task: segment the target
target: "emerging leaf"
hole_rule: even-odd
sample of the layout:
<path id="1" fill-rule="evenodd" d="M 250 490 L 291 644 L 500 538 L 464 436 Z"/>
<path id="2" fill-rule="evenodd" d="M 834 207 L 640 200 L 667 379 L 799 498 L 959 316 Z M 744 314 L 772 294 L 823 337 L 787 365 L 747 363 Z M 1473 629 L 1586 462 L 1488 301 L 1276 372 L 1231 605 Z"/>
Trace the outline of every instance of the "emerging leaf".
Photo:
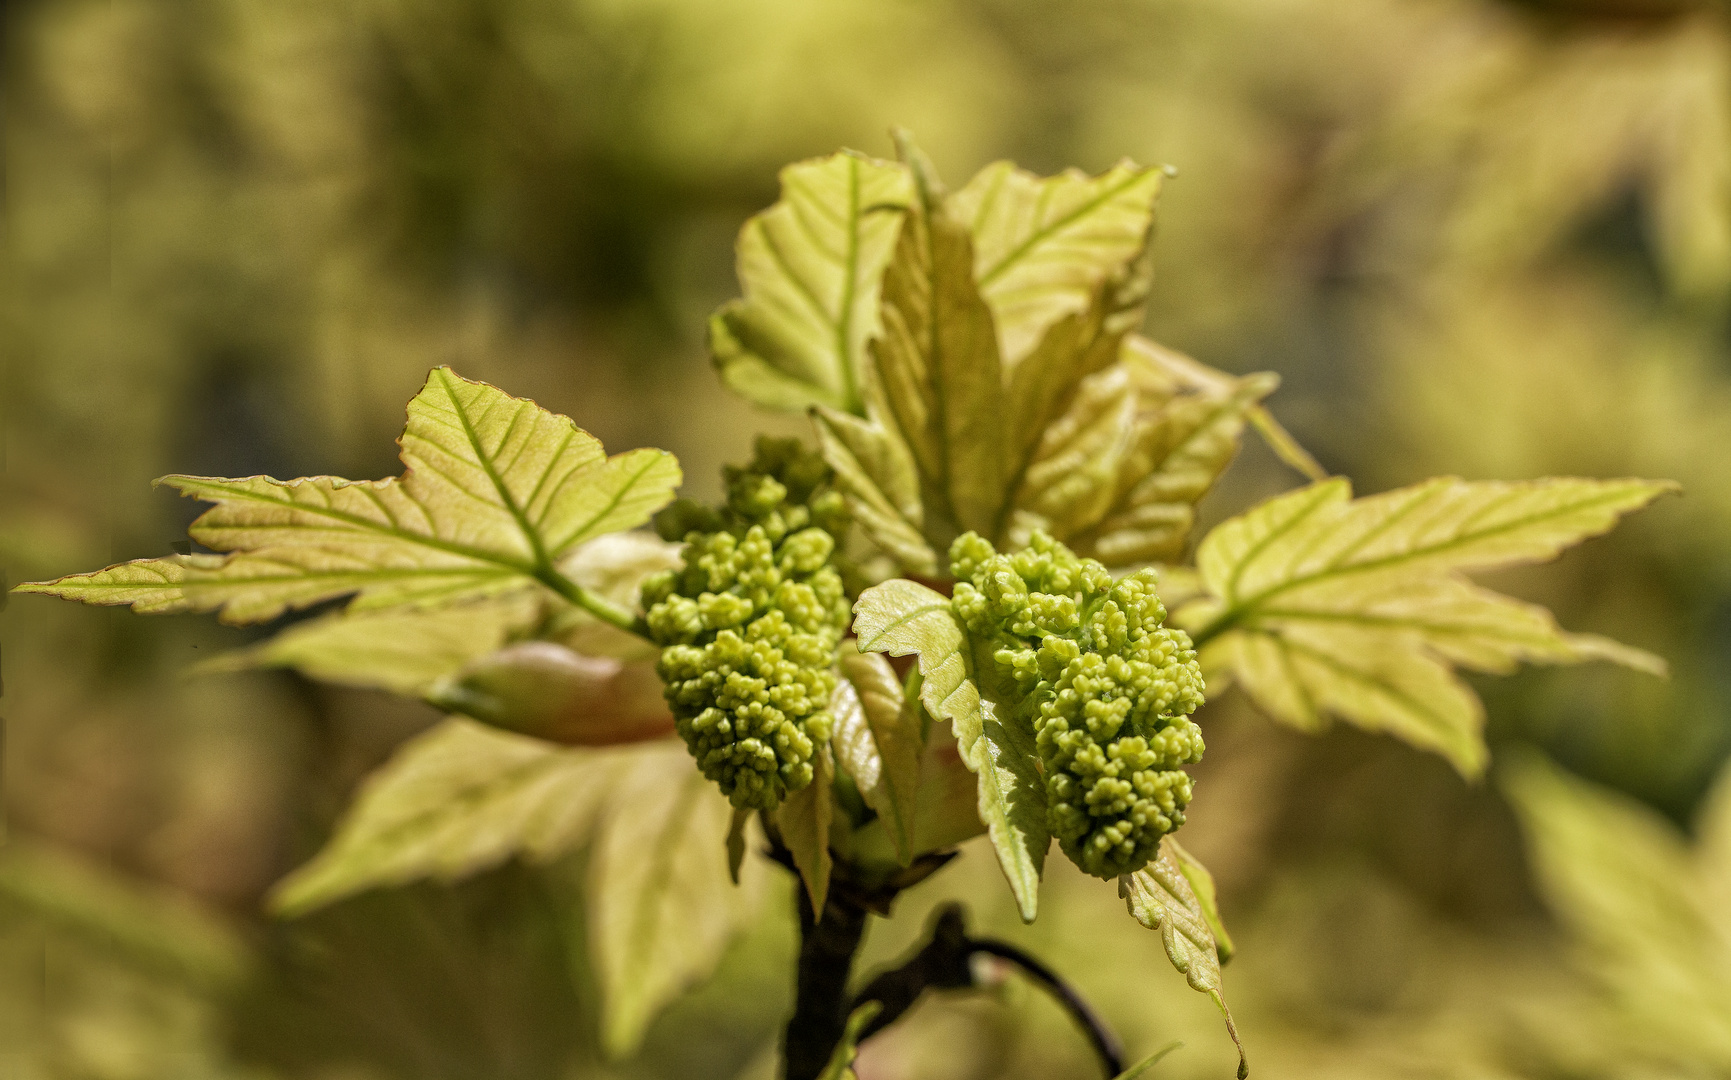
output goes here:
<path id="1" fill-rule="evenodd" d="M 939 205 L 929 203 L 906 215 L 883 285 L 883 336 L 870 344 L 874 376 L 865 387 L 870 415 L 901 438 L 918 470 L 927 537 L 939 549 L 965 529 L 993 533 L 1005 486 L 1003 387 L 997 340 L 991 313 L 973 281 L 973 247 L 968 231 Z"/>
<path id="2" fill-rule="evenodd" d="M 1051 177 L 1040 178 L 1002 160 L 986 167 L 950 199 L 950 210 L 968 225 L 974 241 L 978 285 L 994 314 L 1006 364 L 1013 366 L 1027 354 L 1048 328 L 1064 316 L 1085 311 L 1098 287 L 1142 255 L 1154 221 L 1154 205 L 1164 178 L 1163 170 L 1123 162 L 1095 178 L 1072 169 Z"/>
<path id="3" fill-rule="evenodd" d="M 439 367 L 409 406 L 401 453 L 406 472 L 400 477 L 363 483 L 322 476 L 284 482 L 265 477 L 230 479 L 170 476 L 159 482 L 216 504 L 192 524 L 191 537 L 227 557 L 183 556 L 121 564 L 99 572 L 19 587 L 91 603 L 129 604 L 138 611 L 219 611 L 225 622 L 265 622 L 286 610 L 352 594 L 351 611 L 402 605 L 427 606 L 501 592 L 538 581 L 566 599 L 592 608 L 597 602 L 559 571 L 559 560 L 593 537 L 639 526 L 671 499 L 681 475 L 673 456 L 652 448 L 606 457 L 599 442 L 564 417 Z"/>
<path id="4" fill-rule="evenodd" d="M 824 458 L 835 471 L 837 484 L 846 494 L 854 518 L 870 539 L 899 562 L 907 572 L 930 575 L 938 572 L 938 556 L 923 534 L 925 516 L 921 499 L 919 474 L 905 442 L 879 425 L 820 406 L 811 414 Z"/>
<path id="5" fill-rule="evenodd" d="M 367 889 L 426 879 L 454 881 L 516 857 L 544 864 L 586 845 L 591 847 L 587 893 L 588 940 L 603 990 L 603 1043 L 610 1054 L 623 1055 L 634 1049 L 656 1012 L 680 990 L 710 973 L 728 941 L 753 918 L 762 894 L 761 866 L 747 859 L 738 888 L 731 883 L 725 844 L 732 815 L 729 806 L 693 768 L 682 744 L 669 740 L 610 750 L 566 749 L 454 718 L 405 744 L 368 782 L 325 850 L 278 885 L 271 902 L 280 915 L 298 915 Z"/>
<path id="6" fill-rule="evenodd" d="M 1248 1075 L 1247 1061 L 1231 1015 L 1224 1001 L 1218 949 L 1207 911 L 1189 882 L 1170 837 L 1163 839 L 1159 855 L 1142 870 L 1119 878 L 1119 893 L 1126 901 L 1130 914 L 1145 927 L 1160 933 L 1167 956 L 1174 968 L 1184 975 L 1192 989 L 1208 995 L 1221 1011 L 1240 1056 L 1239 1080 Z"/>
<path id="7" fill-rule="evenodd" d="M 818 1080 L 859 1080 L 852 1066 L 857 1055 L 860 1038 L 865 1029 L 883 1008 L 882 1001 L 872 1000 L 860 1005 L 851 1012 L 844 1027 L 843 1033 L 823 1071 L 819 1075 Z"/>
<path id="8" fill-rule="evenodd" d="M 855 413 L 861 411 L 866 342 L 879 332 L 879 284 L 914 190 L 906 167 L 845 152 L 788 166 L 781 173 L 782 199 L 746 223 L 738 242 L 738 273 L 745 295 L 716 312 L 710 323 L 710 346 L 724 382 L 744 397 L 767 407 L 794 410 L 820 404 Z"/>
<path id="9" fill-rule="evenodd" d="M 1102 508 L 1064 533 L 1077 551 L 1114 566 L 1149 561 L 1175 562 L 1183 554 L 1195 517 L 1195 507 L 1236 455 L 1250 411 L 1278 386 L 1278 378 L 1268 372 L 1233 379 L 1145 340 L 1132 336 L 1124 347 L 1122 369 L 1134 388 L 1136 414 L 1124 447 L 1115 451 L 1119 461 Z M 1025 531 L 1039 526 L 1038 507 L 1028 506 L 1018 524 Z"/>
<path id="10" fill-rule="evenodd" d="M 837 720 L 833 741 L 840 764 L 853 779 L 866 802 L 880 817 L 903 865 L 909 864 L 914 856 L 914 834 L 921 761 L 925 749 L 927 720 L 919 700 L 916 680 L 914 692 L 908 692 L 881 654 L 853 651 L 845 642 L 840 660 L 842 674 L 831 710 Z"/>
<path id="11" fill-rule="evenodd" d="M 828 745 L 819 747 L 812 757 L 813 778 L 810 784 L 786 797 L 775 811 L 776 825 L 805 886 L 814 912 L 822 915 L 834 862 L 829 847 L 831 825 L 834 817 L 833 787 L 835 772 L 834 757 Z"/>
<path id="12" fill-rule="evenodd" d="M 1522 661 L 1554 664 L 1604 658 L 1646 671 L 1664 670 L 1658 658 L 1601 638 L 1563 633 L 1548 613 L 1469 584 L 1458 573 L 1547 559 L 1579 540 L 1607 531 L 1622 514 L 1641 508 L 1673 485 L 1639 480 L 1550 479 L 1525 483 L 1473 483 L 1445 477 L 1355 502 L 1346 479 L 1331 480 L 1278 497 L 1214 529 L 1198 549 L 1198 568 L 1210 596 L 1187 604 L 1176 616 L 1197 640 L 1205 670 L 1230 673 L 1269 715 L 1307 731 L 1319 730 L 1330 712 L 1369 730 L 1382 730 L 1448 757 L 1463 774 L 1476 774 L 1485 764 L 1481 702 L 1452 672 L 1451 664 L 1489 672 L 1506 672 Z"/>
<path id="13" fill-rule="evenodd" d="M 861 651 L 919 656 L 922 704 L 934 719 L 952 721 L 962 761 L 977 775 L 979 818 L 984 822 L 1024 920 L 1032 921 L 1036 914 L 1038 884 L 1050 838 L 1046 822 L 1045 785 L 1039 774 L 1032 736 L 1010 721 L 1010 707 L 981 696 L 975 670 L 979 661 L 962 627 L 955 620 L 949 598 L 915 582 L 897 579 L 864 591 L 855 606 L 855 630 Z"/>
<path id="14" fill-rule="evenodd" d="M 1211 873 L 1174 838 L 1168 837 L 1165 842 L 1183 875 L 1192 888 L 1204 917 L 1215 940 L 1217 956 L 1221 965 L 1228 963 L 1236 951 L 1220 916 L 1215 883 Z"/>

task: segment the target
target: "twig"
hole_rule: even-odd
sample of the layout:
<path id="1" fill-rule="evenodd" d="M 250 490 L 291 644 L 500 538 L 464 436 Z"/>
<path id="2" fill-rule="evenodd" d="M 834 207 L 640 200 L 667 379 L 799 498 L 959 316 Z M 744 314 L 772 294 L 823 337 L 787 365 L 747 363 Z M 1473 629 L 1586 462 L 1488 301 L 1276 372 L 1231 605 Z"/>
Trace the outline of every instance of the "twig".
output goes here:
<path id="1" fill-rule="evenodd" d="M 1037 959 L 1014 945 L 989 939 L 977 939 L 967 936 L 961 906 L 951 903 L 939 910 L 929 942 L 903 965 L 876 977 L 855 997 L 854 1006 L 875 999 L 885 1007 L 861 1033 L 862 1040 L 891 1023 L 907 1011 L 926 989 L 953 989 L 974 986 L 971 958 L 982 953 L 1011 962 L 1055 998 L 1085 1032 L 1108 1078 L 1117 1076 L 1124 1070 L 1122 1046 L 1104 1022 L 1069 984 Z"/>

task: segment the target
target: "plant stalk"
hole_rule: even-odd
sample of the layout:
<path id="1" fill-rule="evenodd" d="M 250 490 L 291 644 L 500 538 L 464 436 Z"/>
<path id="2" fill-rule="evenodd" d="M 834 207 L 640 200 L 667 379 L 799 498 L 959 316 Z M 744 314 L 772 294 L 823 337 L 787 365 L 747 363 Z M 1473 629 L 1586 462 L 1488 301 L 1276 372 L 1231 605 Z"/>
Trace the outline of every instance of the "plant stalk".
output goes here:
<path id="1" fill-rule="evenodd" d="M 869 912 L 840 891 L 832 890 L 826 901 L 822 920 L 816 918 L 807 890 L 799 888 L 801 944 L 798 962 L 795 1010 L 784 1032 L 785 1080 L 817 1080 L 843 1034 L 849 1010 L 848 979 L 854 956 L 860 946 Z"/>

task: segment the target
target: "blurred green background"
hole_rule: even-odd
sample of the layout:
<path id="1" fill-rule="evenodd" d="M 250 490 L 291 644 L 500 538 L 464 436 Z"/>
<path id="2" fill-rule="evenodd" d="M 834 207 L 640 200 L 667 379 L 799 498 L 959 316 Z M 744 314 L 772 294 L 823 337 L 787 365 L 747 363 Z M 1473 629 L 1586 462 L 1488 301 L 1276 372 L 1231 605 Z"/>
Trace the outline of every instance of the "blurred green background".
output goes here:
<path id="1" fill-rule="evenodd" d="M 1670 658 L 1668 683 L 1612 669 L 1562 669 L 1481 682 L 1498 760 L 1527 744 L 1686 828 L 1731 743 L 1731 9 L 1703 0 L 350 0 L 11 0 L 5 18 L 5 456 L 0 559 L 12 583 L 168 552 L 197 508 L 149 486 L 160 473 L 391 476 L 403 405 L 437 363 L 570 415 L 616 450 L 652 444 L 676 451 L 700 497 L 757 432 L 804 428 L 725 397 L 703 350 L 704 315 L 733 294 L 732 238 L 745 217 L 773 201 L 781 164 L 846 146 L 888 156 L 891 125 L 911 127 L 953 184 L 1001 156 L 1041 172 L 1131 158 L 1177 166 L 1162 202 L 1150 334 L 1219 368 L 1283 373 L 1273 409 L 1324 462 L 1367 493 L 1433 476 L 1638 475 L 1679 479 L 1687 490 L 1557 563 L 1496 582 L 1553 608 L 1568 628 L 1608 633 Z M 639 1060 L 602 1063 L 565 868 L 501 870 L 461 886 L 372 894 L 288 926 L 259 914 L 262 891 L 315 850 L 361 776 L 435 716 L 429 708 L 271 673 L 185 679 L 188 664 L 258 636 L 188 616 L 149 619 L 20 596 L 4 613 L 6 855 L 0 857 L 0 1079 L 772 1077 L 774 1032 L 789 1004 L 793 931 L 783 906 L 731 951 L 718 976 L 663 1017 Z M 1682 1077 L 1727 1075 L 1731 1053 L 1659 1039 L 1606 995 L 1568 898 L 1532 875 L 1526 841 L 1495 780 L 1474 785 L 1394 742 L 1342 731 L 1314 740 L 1272 726 L 1229 694 L 1201 714 L 1210 745 L 1185 841 L 1215 871 L 1240 950 L 1226 985 L 1257 1072 L 1266 1077 Z M 935 902 L 963 896 L 980 923 L 1036 949 L 1077 982 L 1138 1052 L 1185 1038 L 1154 1076 L 1226 1077 L 1235 1059 L 1215 1016 L 1099 883 L 1054 874 L 1038 925 L 1020 928 L 989 853 L 971 849 L 873 931 L 864 963 L 881 964 L 913 944 Z M 862 1080 L 1092 1076 L 1085 1046 L 1047 1001 L 1016 984 L 929 1002 L 861 1058 Z M 1205 507 L 1210 522 L 1296 481 L 1253 445 Z M 1677 1008 L 1731 1032 L 1731 971 Z"/>

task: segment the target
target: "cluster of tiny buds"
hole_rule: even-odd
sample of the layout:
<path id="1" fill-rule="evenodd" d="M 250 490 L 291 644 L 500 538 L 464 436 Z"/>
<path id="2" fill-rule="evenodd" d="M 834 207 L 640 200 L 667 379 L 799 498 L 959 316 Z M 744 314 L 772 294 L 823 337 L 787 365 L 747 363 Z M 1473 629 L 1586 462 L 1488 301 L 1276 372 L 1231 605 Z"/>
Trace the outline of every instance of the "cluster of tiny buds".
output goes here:
<path id="1" fill-rule="evenodd" d="M 836 535 L 847 523 L 840 495 L 823 489 L 830 473 L 820 460 L 793 440 L 760 439 L 752 464 L 726 470 L 728 497 L 722 509 L 712 509 L 682 500 L 657 517 L 663 536 L 686 541 L 683 566 L 646 580 L 642 596 L 651 638 L 664 647 L 657 667 L 677 726 L 702 771 L 739 807 L 773 809 L 788 794 L 812 783 L 814 750 L 830 739 L 835 650 L 849 615 L 842 578 L 833 565 Z"/>
<path id="2" fill-rule="evenodd" d="M 1086 872 L 1106 879 L 1138 870 L 1156 854 L 1161 837 L 1181 826 L 1192 792 L 1192 781 L 1182 767 L 1200 760 L 1204 747 L 1200 731 L 1188 717 L 1203 701 L 1204 685 L 1194 651 L 1185 632 L 1163 626 L 1166 612 L 1157 595 L 1155 572 L 1144 568 L 1116 582 L 1101 563 L 1079 557 L 1050 536 L 1037 531 L 1023 550 L 1003 555 L 979 535 L 967 533 L 952 544 L 953 610 L 973 637 L 994 643 L 995 676 L 1033 729 L 1046 785 L 1048 825 L 1067 855 Z"/>

